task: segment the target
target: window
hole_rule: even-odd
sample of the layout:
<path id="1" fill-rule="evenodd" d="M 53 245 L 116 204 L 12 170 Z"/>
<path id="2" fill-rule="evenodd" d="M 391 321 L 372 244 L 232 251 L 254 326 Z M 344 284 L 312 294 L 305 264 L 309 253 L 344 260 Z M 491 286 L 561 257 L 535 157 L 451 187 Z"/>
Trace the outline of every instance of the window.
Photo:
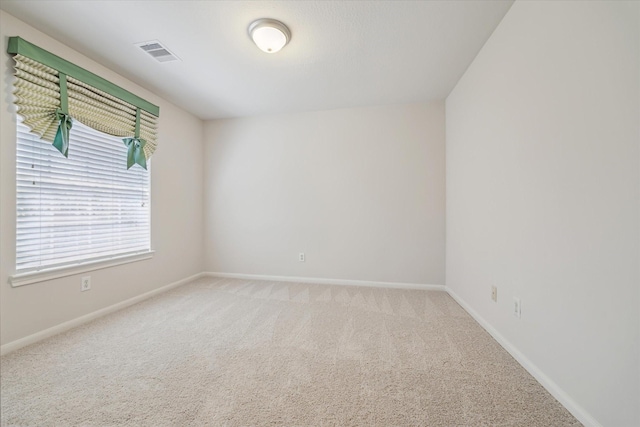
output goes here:
<path id="1" fill-rule="evenodd" d="M 19 123 L 17 131 L 17 201 L 16 269 L 18 273 L 23 273 L 79 264 L 150 251 L 150 164 L 146 170 L 136 165 L 127 171 L 127 149 L 121 138 L 102 133 L 75 121 L 70 136 L 69 155 L 67 159 L 49 142 L 43 141 L 29 131 L 25 125 Z"/>

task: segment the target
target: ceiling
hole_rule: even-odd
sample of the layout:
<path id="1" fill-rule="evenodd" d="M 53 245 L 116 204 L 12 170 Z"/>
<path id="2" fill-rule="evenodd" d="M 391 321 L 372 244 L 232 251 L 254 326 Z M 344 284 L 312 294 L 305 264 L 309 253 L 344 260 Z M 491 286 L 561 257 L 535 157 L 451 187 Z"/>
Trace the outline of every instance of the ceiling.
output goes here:
<path id="1" fill-rule="evenodd" d="M 208 119 L 438 100 L 447 96 L 512 4 L 512 1 L 58 1 L 2 0 L 0 8 L 78 51 L 201 118 Z M 247 27 L 253 20 L 264 17 L 278 19 L 286 24 L 292 32 L 291 42 L 279 53 L 268 55 L 257 48 L 247 34 Z M 177 62 L 158 63 L 133 44 L 157 39 L 182 60 Z"/>

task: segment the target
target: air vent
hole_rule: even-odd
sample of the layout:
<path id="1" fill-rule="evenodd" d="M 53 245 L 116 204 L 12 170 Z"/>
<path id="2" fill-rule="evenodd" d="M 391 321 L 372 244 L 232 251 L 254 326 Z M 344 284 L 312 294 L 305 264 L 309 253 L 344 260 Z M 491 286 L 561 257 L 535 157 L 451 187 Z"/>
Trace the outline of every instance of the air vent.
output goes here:
<path id="1" fill-rule="evenodd" d="M 151 56 L 159 62 L 164 62 L 179 61 L 179 58 L 170 51 L 158 41 L 154 40 L 135 44 L 137 46 L 145 52 Z"/>

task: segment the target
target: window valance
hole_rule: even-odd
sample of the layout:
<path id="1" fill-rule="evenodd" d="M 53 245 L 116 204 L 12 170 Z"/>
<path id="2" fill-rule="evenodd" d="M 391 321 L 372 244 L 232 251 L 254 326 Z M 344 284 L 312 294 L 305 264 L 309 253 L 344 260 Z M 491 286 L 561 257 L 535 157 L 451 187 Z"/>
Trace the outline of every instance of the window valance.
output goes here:
<path id="1" fill-rule="evenodd" d="M 159 114 L 158 107 L 114 84 L 18 37 L 10 37 L 7 52 L 14 55 L 16 80 L 14 93 L 18 114 L 23 117 L 23 123 L 43 140 L 50 142 L 64 155 L 68 156 L 69 136 L 74 119 L 90 127 L 110 135 L 124 137 L 123 142 L 129 148 L 127 169 L 136 163 L 146 169 L 146 163 L 157 147 L 157 121 Z"/>

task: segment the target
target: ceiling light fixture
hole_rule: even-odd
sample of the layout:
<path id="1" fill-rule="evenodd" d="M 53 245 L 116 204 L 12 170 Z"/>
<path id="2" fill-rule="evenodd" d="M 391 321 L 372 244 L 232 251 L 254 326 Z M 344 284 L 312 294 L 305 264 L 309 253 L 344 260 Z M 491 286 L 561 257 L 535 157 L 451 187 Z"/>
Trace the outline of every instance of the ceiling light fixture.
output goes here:
<path id="1" fill-rule="evenodd" d="M 275 53 L 282 49 L 291 39 L 291 33 L 287 26 L 281 22 L 273 19 L 264 18 L 253 21 L 248 28 L 249 35 L 257 46 L 263 51 L 269 53 Z"/>

